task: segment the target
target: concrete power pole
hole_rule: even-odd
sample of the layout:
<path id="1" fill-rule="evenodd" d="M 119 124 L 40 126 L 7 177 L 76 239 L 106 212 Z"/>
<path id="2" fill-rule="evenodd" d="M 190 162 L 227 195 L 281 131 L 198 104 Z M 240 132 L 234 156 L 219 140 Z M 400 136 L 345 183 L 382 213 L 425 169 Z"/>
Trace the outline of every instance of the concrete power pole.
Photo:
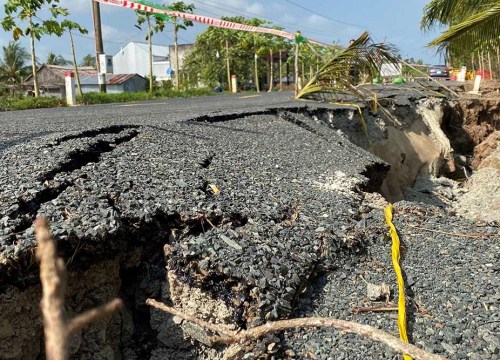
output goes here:
<path id="1" fill-rule="evenodd" d="M 100 92 L 106 92 L 106 82 L 105 80 L 104 69 L 101 74 L 100 54 L 104 54 L 104 50 L 102 37 L 102 33 L 100 11 L 100 5 L 96 0 L 92 0 L 92 8 L 94 28 L 94 32 L 96 55 L 96 60 L 98 73 L 99 85 Z"/>

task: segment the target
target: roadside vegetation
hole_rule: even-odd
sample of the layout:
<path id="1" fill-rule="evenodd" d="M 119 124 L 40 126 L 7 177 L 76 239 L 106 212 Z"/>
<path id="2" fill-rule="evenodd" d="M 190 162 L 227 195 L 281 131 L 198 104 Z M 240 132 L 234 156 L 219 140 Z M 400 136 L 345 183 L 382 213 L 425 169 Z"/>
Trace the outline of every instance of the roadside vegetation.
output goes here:
<path id="1" fill-rule="evenodd" d="M 175 98 L 185 98 L 201 96 L 216 95 L 217 93 L 208 88 L 194 88 L 192 89 L 182 90 L 178 91 L 173 89 L 167 90 L 157 90 L 152 93 L 148 91 L 138 92 L 129 92 L 112 94 L 108 93 L 99 93 L 97 92 L 87 93 L 77 97 L 78 103 L 82 105 L 104 104 L 113 103 L 119 103 L 150 100 L 156 99 Z M 53 97 L 23 97 L 25 98 L 6 96 L 0 96 L 0 111 L 21 110 L 41 108 L 62 107 L 66 107 L 66 100 Z"/>
<path id="2" fill-rule="evenodd" d="M 500 28 L 500 2 L 496 0 L 432 0 L 426 5 L 421 23 L 421 29 L 427 30 L 442 26 L 446 28 L 441 35 L 427 45 L 435 48 L 440 52 L 444 54 L 449 64 L 455 67 L 466 65 L 468 69 L 487 69 L 492 73 L 500 74 L 500 41 L 498 29 Z"/>
<path id="3" fill-rule="evenodd" d="M 180 90 L 178 91 L 174 89 L 166 90 L 158 90 L 151 92 L 147 91 L 141 92 L 127 92 L 114 94 L 93 92 L 84 94 L 81 96 L 77 97 L 77 101 L 81 104 L 89 105 L 92 104 L 99 104 L 114 103 L 138 101 L 167 98 L 186 98 L 200 96 L 217 95 L 212 89 L 206 88 L 191 88 L 193 89 Z"/>
<path id="4" fill-rule="evenodd" d="M 309 42 L 298 33 L 300 41 L 286 39 L 272 35 L 209 27 L 197 36 L 193 50 L 184 57 L 183 67 L 179 69 L 179 56 L 177 48 L 177 33 L 194 24 L 174 17 L 137 11 L 137 27 L 146 26 L 150 55 L 149 92 L 114 94 L 82 94 L 79 79 L 71 31 L 86 34 L 87 30 L 69 19 L 69 12 L 60 6 L 60 0 L 7 0 L 4 6 L 5 16 L 0 20 L 4 30 L 11 32 L 14 40 L 4 46 L 0 55 L 0 110 L 61 106 L 62 99 L 44 99 L 38 100 L 22 98 L 27 89 L 22 82 L 31 72 L 35 97 L 41 96 L 35 70 L 40 65 L 35 50 L 35 42 L 48 35 L 61 36 L 67 32 L 70 38 L 72 61 L 54 53 L 49 53 L 45 63 L 73 65 L 79 90 L 79 103 L 92 104 L 146 100 L 158 98 L 185 97 L 213 94 L 213 89 L 231 91 L 231 74 L 238 74 L 238 90 L 272 91 L 283 90 L 286 85 L 297 84 L 297 90 L 307 84 L 302 93 L 316 89 L 322 92 L 332 90 L 331 83 L 348 83 L 353 87 L 359 82 L 379 79 L 378 73 L 381 59 L 388 59 L 385 44 L 380 44 L 378 49 L 367 58 L 365 48 L 372 41 L 363 41 L 363 34 L 356 42 L 359 46 L 351 47 L 346 44 L 333 43 L 328 46 L 319 46 Z M 447 64 L 458 68 L 464 65 L 469 69 L 488 69 L 491 74 L 498 74 L 500 70 L 500 47 L 497 29 L 500 25 L 500 6 L 497 0 L 430 0 L 424 9 L 420 28 L 427 30 L 439 26 L 446 27 L 441 35 L 427 45 L 444 54 Z M 169 30 L 173 26 L 174 35 L 173 74 L 170 88 L 161 87 L 152 77 L 152 39 L 154 34 Z M 221 18 L 228 21 L 254 26 L 282 29 L 271 22 L 261 19 L 237 16 Z M 404 59 L 403 77 L 421 76 L 426 69 L 421 60 Z M 194 13 L 195 5 L 180 1 L 159 6 L 163 9 Z M 371 65 L 358 70 L 354 75 L 345 67 L 335 64 L 362 63 Z M 96 66 L 96 58 L 87 53 L 79 65 L 85 66 Z M 30 49 L 26 50 L 17 42 L 22 36 L 30 40 Z M 47 20 L 41 20 L 39 14 L 44 14 Z M 148 1 L 136 0 L 146 5 Z"/>

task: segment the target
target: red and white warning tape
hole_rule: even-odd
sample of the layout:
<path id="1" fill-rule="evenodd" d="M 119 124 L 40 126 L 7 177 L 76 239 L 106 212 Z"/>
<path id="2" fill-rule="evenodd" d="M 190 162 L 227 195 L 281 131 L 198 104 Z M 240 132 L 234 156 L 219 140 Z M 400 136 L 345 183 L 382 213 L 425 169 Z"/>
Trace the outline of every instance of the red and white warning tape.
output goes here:
<path id="1" fill-rule="evenodd" d="M 262 27 L 257 27 L 223 20 L 209 17 L 192 14 L 154 8 L 130 1 L 122 0 L 94 0 L 104 4 L 122 7 L 171 16 L 181 18 L 195 22 L 205 24 L 211 26 L 236 30 L 251 32 L 270 34 L 294 40 L 294 34 L 285 31 Z M 309 42 L 324 46 L 330 46 L 330 45 L 320 42 L 308 39 Z"/>

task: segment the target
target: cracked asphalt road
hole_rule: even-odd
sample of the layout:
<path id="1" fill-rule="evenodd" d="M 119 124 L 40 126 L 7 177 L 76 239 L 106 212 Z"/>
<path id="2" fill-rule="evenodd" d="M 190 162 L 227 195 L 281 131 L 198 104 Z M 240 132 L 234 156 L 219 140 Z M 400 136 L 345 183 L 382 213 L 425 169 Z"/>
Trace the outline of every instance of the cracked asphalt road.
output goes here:
<path id="1" fill-rule="evenodd" d="M 215 288 L 214 296 L 221 298 L 233 308 L 236 322 L 250 326 L 294 313 L 299 316 L 320 314 L 347 317 L 351 305 L 363 295 L 364 285 L 356 276 L 370 270 L 359 265 L 365 260 L 387 263 L 383 236 L 384 226 L 380 214 L 365 202 L 363 188 L 377 188 L 387 168 L 383 162 L 297 108 L 329 106 L 292 101 L 290 93 L 273 93 L 251 98 L 234 95 L 200 98 L 0 113 L 0 287 L 14 285 L 22 288 L 37 283 L 37 276 L 32 251 L 35 245 L 31 223 L 41 213 L 49 218 L 62 255 L 71 260 L 70 269 L 82 269 L 97 261 L 137 248 L 151 248 L 160 253 L 165 242 L 171 245 L 167 267 L 191 285 Z M 471 287 L 463 277 L 456 277 L 454 271 L 430 271 L 435 265 L 435 249 L 420 245 L 425 238 L 419 234 L 408 242 L 417 249 L 412 260 L 416 269 L 412 278 L 426 280 L 413 285 L 417 295 L 429 300 L 423 304 L 433 309 L 432 315 L 448 327 L 436 332 L 433 322 L 415 325 L 413 336 L 429 351 L 473 358 L 493 358 L 500 348 L 488 335 L 498 329 L 494 289 L 498 289 L 498 242 L 493 242 L 493 250 L 483 259 L 484 246 L 472 247 L 453 239 L 435 245 L 452 260 L 466 249 L 469 258 L 479 259 L 474 279 L 486 305 L 460 309 L 460 318 L 449 319 L 445 310 L 431 302 L 460 304 L 461 293 L 441 292 L 435 297 L 435 289 L 427 284 L 444 283 L 450 290 Z M 335 351 L 322 341 L 321 335 L 297 333 L 284 335 L 283 342 L 302 357 L 312 354 L 318 358 L 351 358 L 354 347 L 359 358 L 375 353 L 386 359 L 394 356 L 364 340 L 341 337 Z M 394 332 L 395 318 L 388 316 L 362 317 L 362 321 Z M 472 317 L 483 319 L 461 338 L 453 337 L 451 328 L 462 330 Z M 498 233 L 498 225 L 478 227 L 469 221 L 468 231 Z M 411 220 L 421 222 L 434 216 L 434 210 L 425 208 Z M 435 226 L 452 232 L 443 215 Z M 494 322 L 483 335 L 481 328 L 490 315 Z M 467 262 L 456 264 L 456 271 L 469 271 Z M 391 268 L 384 268 L 384 275 L 390 276 Z M 380 279 L 377 270 L 372 278 Z"/>
<path id="2" fill-rule="evenodd" d="M 183 99 L 169 99 L 130 103 L 98 105 L 67 108 L 40 109 L 11 112 L 0 112 L 0 153 L 7 147 L 41 136 L 108 126 L 115 124 L 134 124 L 159 126 L 176 121 L 189 119 L 212 113 L 222 112 L 226 113 L 257 110 L 267 107 L 286 106 L 296 106 L 297 102 L 292 102 L 293 92 L 275 92 L 270 94 L 265 93 L 251 98 L 239 94 Z"/>

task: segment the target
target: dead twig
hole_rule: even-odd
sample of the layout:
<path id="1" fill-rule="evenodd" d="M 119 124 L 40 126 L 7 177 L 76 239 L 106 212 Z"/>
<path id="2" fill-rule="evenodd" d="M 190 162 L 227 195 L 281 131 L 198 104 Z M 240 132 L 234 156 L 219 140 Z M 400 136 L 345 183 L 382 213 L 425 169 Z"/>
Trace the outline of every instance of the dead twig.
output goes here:
<path id="1" fill-rule="evenodd" d="M 34 224 L 37 242 L 36 256 L 40 263 L 40 276 L 43 293 L 41 303 L 44 327 L 45 338 L 46 356 L 47 360 L 64 360 L 69 358 L 68 353 L 68 347 L 72 336 L 80 329 L 87 325 L 92 321 L 111 316 L 114 312 L 122 306 L 121 300 L 117 299 L 100 308 L 91 310 L 81 315 L 70 321 L 66 321 L 64 310 L 64 299 L 66 292 L 66 269 L 63 259 L 57 257 L 56 246 L 51 236 L 47 220 L 40 218 Z"/>
<path id="2" fill-rule="evenodd" d="M 395 306 L 379 305 L 379 306 L 359 307 L 353 307 L 351 311 L 355 314 L 370 312 L 387 312 L 398 311 L 398 308 Z"/>
<path id="3" fill-rule="evenodd" d="M 178 316 L 184 320 L 192 322 L 200 326 L 225 336 L 212 336 L 210 339 L 212 344 L 222 344 L 227 345 L 236 343 L 240 344 L 257 339 L 269 333 L 282 331 L 288 329 L 324 327 L 335 328 L 345 332 L 357 334 L 385 344 L 398 352 L 407 354 L 411 356 L 416 360 L 443 360 L 443 357 L 429 353 L 413 345 L 406 343 L 395 337 L 381 330 L 371 326 L 343 320 L 315 317 L 284 320 L 269 322 L 264 325 L 237 332 L 212 324 L 183 313 L 181 311 L 174 309 L 152 299 L 147 299 L 146 304 L 163 311 Z"/>
<path id="4" fill-rule="evenodd" d="M 430 232 L 432 232 L 446 235 L 459 237 L 474 238 L 495 237 L 500 237 L 500 235 L 492 233 L 454 233 L 437 230 L 418 226 L 406 223 L 405 225 L 410 227 L 413 228 Z"/>
<path id="5" fill-rule="evenodd" d="M 76 334 L 80 330 L 89 324 L 109 317 L 109 316 L 122 307 L 122 301 L 119 299 L 114 299 L 106 304 L 96 308 L 91 309 L 77 316 L 70 321 L 68 325 L 68 335 L 70 338 Z"/>
<path id="6" fill-rule="evenodd" d="M 146 304 L 167 313 L 177 316 L 182 319 L 190 322 L 204 328 L 223 335 L 230 337 L 236 336 L 236 332 L 228 328 L 218 325 L 206 322 L 195 317 L 184 313 L 174 308 L 168 306 L 164 304 L 153 299 L 147 299 Z"/>

